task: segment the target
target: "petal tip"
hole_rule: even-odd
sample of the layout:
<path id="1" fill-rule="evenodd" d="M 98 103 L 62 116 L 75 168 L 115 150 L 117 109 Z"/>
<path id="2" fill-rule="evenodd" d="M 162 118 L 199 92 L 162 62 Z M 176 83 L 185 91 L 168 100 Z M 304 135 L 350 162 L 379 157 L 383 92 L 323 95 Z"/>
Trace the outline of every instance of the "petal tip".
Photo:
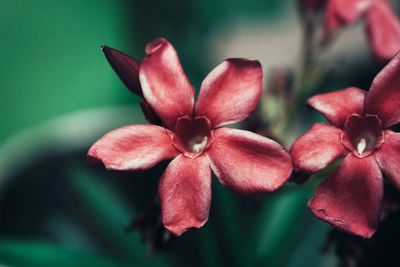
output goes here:
<path id="1" fill-rule="evenodd" d="M 110 55 L 111 54 L 113 49 L 110 47 L 106 45 L 102 45 L 100 46 L 101 50 L 107 58 L 108 59 Z"/>
<path id="2" fill-rule="evenodd" d="M 189 229 L 185 228 L 180 228 L 172 226 L 168 226 L 164 225 L 164 226 L 168 231 L 174 235 L 174 236 L 179 237 Z"/>
<path id="3" fill-rule="evenodd" d="M 101 45 L 101 49 L 107 60 L 117 75 L 130 91 L 142 97 L 143 96 L 138 74 L 139 68 L 140 63 L 134 58 L 123 52 L 105 45 Z"/>
<path id="4" fill-rule="evenodd" d="M 169 42 L 166 39 L 162 38 L 158 38 L 153 41 L 147 44 L 145 48 L 145 51 L 146 55 L 150 55 L 157 51 L 157 50 Z"/>
<path id="5" fill-rule="evenodd" d="M 90 153 L 90 149 L 88 153 L 86 156 L 86 163 L 91 167 L 105 167 L 105 166 L 102 160 L 93 154 L 88 154 Z"/>
<path id="6" fill-rule="evenodd" d="M 233 65 L 239 68 L 239 69 L 246 70 L 244 74 L 256 73 L 260 80 L 262 79 L 262 66 L 261 62 L 256 59 L 242 58 L 229 58 L 224 61 L 228 64 Z M 261 91 L 262 84 L 261 82 L 260 89 Z"/>
<path id="7" fill-rule="evenodd" d="M 226 62 L 237 64 L 246 64 L 251 65 L 256 68 L 261 68 L 262 66 L 259 60 L 250 58 L 229 58 L 225 60 L 228 61 Z"/>
<path id="8" fill-rule="evenodd" d="M 308 201 L 308 206 L 313 215 L 320 219 L 320 220 L 324 221 L 328 223 L 338 230 L 362 237 L 363 238 L 371 238 L 374 234 L 376 232 L 376 228 L 366 226 L 362 227 L 355 227 L 341 219 L 330 216 L 328 211 L 325 208 L 319 207 L 316 200 L 319 197 L 315 196 Z"/>
<path id="9" fill-rule="evenodd" d="M 96 149 L 95 149 L 93 145 L 89 150 L 86 156 L 86 163 L 91 167 L 102 167 L 108 170 L 117 170 L 117 169 L 116 165 L 115 167 L 104 159 L 98 154 Z"/>
<path id="10" fill-rule="evenodd" d="M 181 236 L 183 234 L 189 230 L 192 229 L 198 229 L 204 226 L 207 221 L 207 219 L 203 221 L 197 221 L 189 223 L 185 223 L 178 225 L 164 225 L 165 228 L 170 232 L 177 237 Z"/>
<path id="11" fill-rule="evenodd" d="M 87 154 L 86 157 L 86 162 L 90 167 L 97 168 L 102 167 L 110 171 L 117 171 L 119 170 L 119 166 L 110 162 L 109 162 L 105 159 L 102 158 L 95 150 L 91 148 Z"/>

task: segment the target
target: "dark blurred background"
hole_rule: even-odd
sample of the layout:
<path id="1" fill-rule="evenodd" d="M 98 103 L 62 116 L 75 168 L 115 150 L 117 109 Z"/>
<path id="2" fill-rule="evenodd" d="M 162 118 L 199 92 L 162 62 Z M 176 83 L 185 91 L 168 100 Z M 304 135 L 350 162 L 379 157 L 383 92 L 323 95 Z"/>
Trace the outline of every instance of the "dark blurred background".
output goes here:
<path id="1" fill-rule="evenodd" d="M 212 207 L 209 221 L 202 229 L 189 231 L 179 238 L 173 238 L 160 227 L 156 195 L 158 179 L 167 164 L 162 164 L 146 172 L 130 173 L 111 172 L 87 164 L 85 155 L 91 144 L 108 131 L 126 124 L 143 123 L 144 118 L 140 111 L 139 98 L 128 91 L 109 65 L 99 47 L 104 44 L 123 51 L 140 60 L 144 56 L 144 45 L 158 37 L 165 37 L 175 46 L 187 74 L 197 89 L 206 73 L 227 57 L 248 57 L 260 59 L 263 65 L 266 85 L 274 68 L 295 68 L 300 56 L 302 32 L 296 2 L 292 0 L 214 0 L 192 1 L 180 0 L 168 1 L 86 0 L 52 1 L 2 0 L 0 14 L 0 265 L 13 266 L 288 266 L 326 267 L 337 266 L 339 262 L 333 250 L 325 249 L 330 226 L 315 219 L 307 209 L 306 204 L 316 185 L 313 181 L 301 187 L 290 183 L 278 192 L 250 197 L 240 196 L 223 187 L 214 178 Z M 320 87 L 321 92 L 352 84 L 367 88 L 377 69 L 370 58 L 363 34 L 357 30 L 357 24 L 326 53 L 327 61 L 333 58 L 340 67 Z M 296 132 L 304 132 L 311 123 L 323 119 L 318 115 L 303 108 L 300 112 L 306 122 Z M 294 137 L 282 141 L 288 146 Z"/>

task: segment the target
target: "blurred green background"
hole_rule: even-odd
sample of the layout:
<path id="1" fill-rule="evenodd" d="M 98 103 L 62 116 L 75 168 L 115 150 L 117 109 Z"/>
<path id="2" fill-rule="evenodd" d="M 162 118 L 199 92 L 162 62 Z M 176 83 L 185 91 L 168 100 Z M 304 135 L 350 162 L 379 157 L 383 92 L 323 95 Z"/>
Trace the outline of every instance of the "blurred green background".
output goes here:
<path id="1" fill-rule="evenodd" d="M 146 172 L 134 173 L 117 173 L 89 167 L 85 160 L 86 150 L 103 134 L 123 124 L 144 122 L 138 105 L 139 99 L 128 91 L 110 67 L 100 49 L 103 44 L 123 51 L 139 59 L 143 57 L 145 44 L 158 37 L 165 37 L 175 46 L 190 80 L 198 88 L 204 76 L 226 56 L 253 57 L 260 55 L 263 64 L 276 63 L 276 59 L 263 59 L 264 52 L 283 58 L 283 64 L 293 63 L 291 58 L 285 59 L 285 51 L 268 51 L 268 45 L 279 40 L 297 51 L 301 44 L 286 40 L 285 36 L 300 36 L 295 1 L 285 0 L 232 0 L 176 1 L 78 0 L 61 1 L 39 0 L 1 0 L 0 23 L 0 264 L 7 266 L 308 266 L 335 266 L 337 260 L 330 253 L 320 254 L 330 227 L 311 216 L 305 205 L 316 184 L 311 182 L 302 187 L 290 185 L 275 193 L 246 198 L 226 190 L 214 179 L 212 208 L 209 221 L 202 229 L 189 231 L 180 238 L 172 240 L 165 236 L 141 238 L 140 230 L 130 232 L 124 231 L 132 220 L 144 214 L 153 204 L 157 188 L 157 182 L 165 164 Z M 258 36 L 263 30 L 272 43 L 251 40 L 247 36 Z M 163 247 L 155 253 L 150 253 L 155 237 Z M 279 37 L 270 29 L 284 25 L 291 31 L 280 31 Z M 312 116 L 307 124 L 321 118 Z"/>

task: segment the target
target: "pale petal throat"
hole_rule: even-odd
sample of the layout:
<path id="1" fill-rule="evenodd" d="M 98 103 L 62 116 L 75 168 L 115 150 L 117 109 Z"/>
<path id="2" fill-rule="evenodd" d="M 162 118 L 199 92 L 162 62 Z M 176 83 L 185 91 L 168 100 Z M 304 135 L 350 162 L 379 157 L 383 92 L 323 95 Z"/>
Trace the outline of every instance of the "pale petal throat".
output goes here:
<path id="1" fill-rule="evenodd" d="M 367 140 L 365 138 L 361 138 L 357 144 L 357 152 L 360 154 L 362 154 L 365 150 L 367 146 Z"/>

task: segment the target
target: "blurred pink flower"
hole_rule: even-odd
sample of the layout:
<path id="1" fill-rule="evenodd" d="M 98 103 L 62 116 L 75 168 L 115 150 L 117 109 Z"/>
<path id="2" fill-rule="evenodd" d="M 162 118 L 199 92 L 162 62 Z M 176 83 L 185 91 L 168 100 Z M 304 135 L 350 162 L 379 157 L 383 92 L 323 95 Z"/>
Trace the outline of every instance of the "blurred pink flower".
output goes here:
<path id="1" fill-rule="evenodd" d="M 371 237 L 375 232 L 379 222 L 383 198 L 383 182 L 382 171 L 396 187 L 400 189 L 400 134 L 392 131 L 387 128 L 400 122 L 400 53 L 375 77 L 368 93 L 363 90 L 352 87 L 334 92 L 316 95 L 308 100 L 309 105 L 323 114 L 332 125 L 317 123 L 313 125 L 311 129 L 295 141 L 291 148 L 291 153 L 295 168 L 308 173 L 314 173 L 324 168 L 340 157 L 345 157 L 339 166 L 329 178 L 319 186 L 315 195 L 308 203 L 310 209 L 319 218 L 342 230 L 364 237 Z"/>
<path id="2" fill-rule="evenodd" d="M 245 118 L 255 109 L 261 95 L 262 79 L 262 68 L 258 61 L 242 59 L 227 59 L 210 72 L 202 83 L 197 103 L 194 103 L 194 89 L 184 73 L 176 52 L 172 45 L 164 39 L 158 39 L 146 46 L 146 56 L 139 66 L 140 85 L 146 103 L 151 107 L 162 121 L 162 127 L 154 125 L 129 125 L 110 132 L 95 143 L 88 152 L 88 157 L 100 160 L 107 169 L 126 171 L 145 170 L 164 160 L 172 159 L 161 178 L 159 184 L 159 193 L 161 202 L 162 220 L 165 227 L 176 235 L 180 235 L 189 228 L 194 227 L 198 228 L 204 225 L 208 218 L 211 199 L 211 169 L 215 173 L 221 183 L 234 190 L 243 193 L 256 193 L 276 190 L 286 182 L 292 172 L 292 163 L 289 154 L 277 143 L 269 139 L 247 131 L 220 127 L 227 124 L 238 122 Z"/>
<path id="3" fill-rule="evenodd" d="M 325 13 L 325 34 L 328 38 L 336 31 L 340 28 L 356 22 L 361 16 L 366 22 L 366 29 L 368 36 L 369 42 L 375 58 L 379 63 L 384 63 L 390 60 L 400 49 L 400 24 L 398 19 L 392 10 L 387 0 L 328 0 Z"/>

